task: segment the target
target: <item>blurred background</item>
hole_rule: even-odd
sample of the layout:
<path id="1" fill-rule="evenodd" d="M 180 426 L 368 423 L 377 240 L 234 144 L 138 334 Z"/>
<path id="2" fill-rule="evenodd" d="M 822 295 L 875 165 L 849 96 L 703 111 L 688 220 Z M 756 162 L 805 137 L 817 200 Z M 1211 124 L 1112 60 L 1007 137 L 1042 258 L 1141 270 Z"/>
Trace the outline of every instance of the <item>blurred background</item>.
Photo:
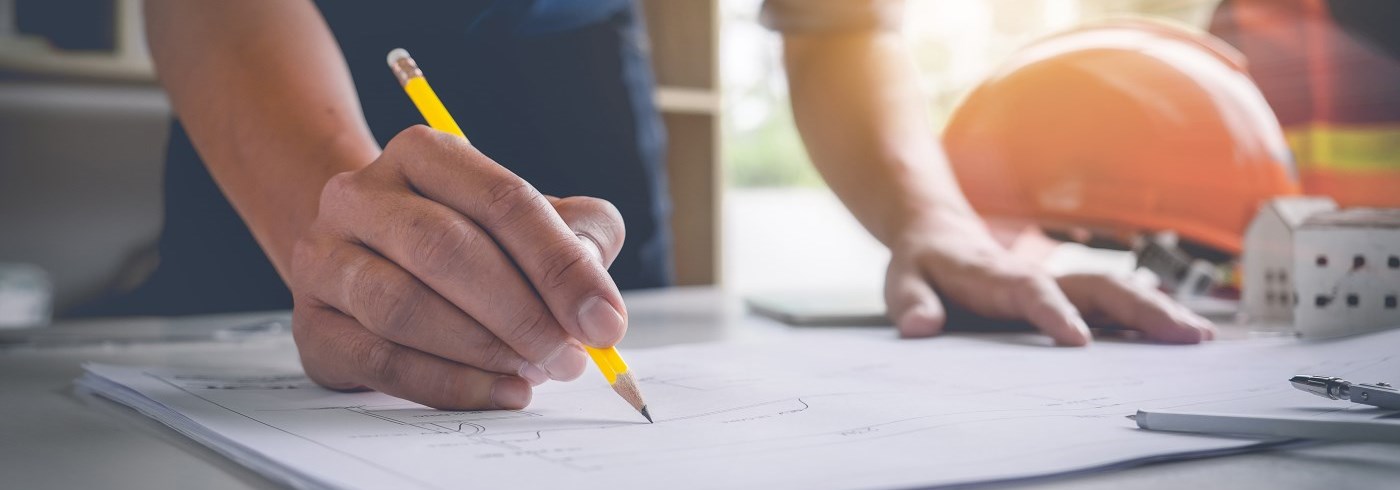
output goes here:
<path id="1" fill-rule="evenodd" d="M 724 274 L 726 285 L 743 292 L 846 289 L 856 292 L 880 291 L 889 253 L 861 228 L 824 184 L 807 158 L 792 121 L 781 62 L 779 38 L 756 22 L 761 0 L 722 0 L 721 73 L 724 99 L 723 130 L 725 177 L 725 251 Z M 920 73 L 930 115 L 937 129 L 941 127 L 960 98 L 1015 50 L 1043 36 L 1090 21 L 1126 15 L 1138 15 L 1181 22 L 1205 30 L 1219 0 L 913 0 L 906 3 L 904 33 Z"/>
<path id="2" fill-rule="evenodd" d="M 170 108 L 154 79 L 143 38 L 139 0 L 0 0 L 0 261 L 12 272 L 40 269 L 54 287 L 57 312 L 99 292 L 134 285 L 158 263 L 153 244 L 160 226 L 160 177 Z M 792 124 L 779 55 L 779 38 L 756 22 L 760 0 L 645 0 L 660 86 L 657 97 L 670 129 L 679 277 L 682 284 L 720 283 L 737 292 L 837 288 L 878 291 L 887 255 L 840 206 L 811 167 Z M 940 125 L 961 96 L 1012 51 L 1038 37 L 1094 18 L 1130 14 L 1169 19 L 1204 28 L 1217 2 L 1213 0 L 909 0 L 905 29 L 927 93 L 928 111 Z"/>

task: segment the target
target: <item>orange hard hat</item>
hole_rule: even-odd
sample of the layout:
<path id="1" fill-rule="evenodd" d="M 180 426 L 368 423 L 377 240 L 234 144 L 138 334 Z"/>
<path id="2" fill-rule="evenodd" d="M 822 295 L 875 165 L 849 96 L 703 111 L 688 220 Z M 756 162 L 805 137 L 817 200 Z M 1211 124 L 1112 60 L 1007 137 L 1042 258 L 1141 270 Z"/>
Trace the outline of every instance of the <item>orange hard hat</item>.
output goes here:
<path id="1" fill-rule="evenodd" d="M 1016 53 L 959 104 L 942 136 L 949 161 L 969 201 L 983 216 L 1028 219 L 1048 229 L 1075 228 L 1120 238 L 1151 231 L 1174 231 L 1183 238 L 1233 255 L 1240 252 L 1244 230 L 1263 202 L 1272 196 L 1297 194 L 1296 172 L 1280 125 L 1260 92 L 1245 72 L 1241 55 L 1219 39 L 1181 27 L 1144 20 L 1117 20 L 1077 29 L 1038 41 Z"/>

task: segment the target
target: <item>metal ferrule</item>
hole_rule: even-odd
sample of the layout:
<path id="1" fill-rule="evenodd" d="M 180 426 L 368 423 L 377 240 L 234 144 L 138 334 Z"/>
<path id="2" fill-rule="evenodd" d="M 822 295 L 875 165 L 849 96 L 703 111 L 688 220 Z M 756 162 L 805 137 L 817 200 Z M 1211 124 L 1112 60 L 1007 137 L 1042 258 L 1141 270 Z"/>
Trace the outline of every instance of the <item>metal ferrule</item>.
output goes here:
<path id="1" fill-rule="evenodd" d="M 407 84 L 409 80 L 423 76 L 422 72 L 411 57 L 405 57 L 395 61 L 390 68 L 401 85 Z"/>
<path id="2" fill-rule="evenodd" d="M 1351 383 L 1340 378 L 1333 377 L 1298 375 L 1293 377 L 1290 381 L 1297 389 L 1328 398 L 1338 400 L 1348 400 Z"/>

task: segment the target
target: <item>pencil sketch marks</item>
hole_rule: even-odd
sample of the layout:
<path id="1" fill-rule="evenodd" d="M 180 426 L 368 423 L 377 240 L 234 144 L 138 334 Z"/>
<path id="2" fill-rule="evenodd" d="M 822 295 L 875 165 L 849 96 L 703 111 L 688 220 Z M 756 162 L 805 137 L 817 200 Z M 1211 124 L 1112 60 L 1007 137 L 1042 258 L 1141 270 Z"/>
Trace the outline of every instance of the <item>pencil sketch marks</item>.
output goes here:
<path id="1" fill-rule="evenodd" d="M 169 377 L 169 381 L 185 388 L 194 388 L 226 390 L 282 390 L 312 388 L 317 386 L 303 375 L 297 374 L 246 375 L 240 376 L 196 374 L 182 374 Z"/>
<path id="2" fill-rule="evenodd" d="M 370 417 L 391 423 L 419 428 L 429 433 L 454 433 L 473 435 L 481 434 L 487 429 L 482 423 L 489 420 L 500 420 L 536 417 L 540 415 L 526 411 L 442 411 L 425 408 L 390 408 L 344 407 L 346 411 Z"/>
<path id="3" fill-rule="evenodd" d="M 1341 409 L 1335 402 L 1292 390 L 1286 380 L 1300 371 L 1378 381 L 1400 373 L 1399 330 L 1384 339 L 1305 344 L 1289 341 L 1175 347 L 1104 343 L 1091 350 L 1008 348 L 974 339 L 952 337 L 923 342 L 862 341 L 824 336 L 762 346 L 700 345 L 634 352 L 629 364 L 638 371 L 657 423 L 647 424 L 594 373 L 574 383 L 548 383 L 537 388 L 528 411 L 438 411 L 373 392 L 339 393 L 317 388 L 300 375 L 212 375 L 134 368 L 103 367 L 101 371 L 186 415 L 202 424 L 213 424 L 219 438 L 277 457 L 291 470 L 315 473 L 324 486 L 381 488 L 550 487 L 561 481 L 605 482 L 613 489 L 658 488 L 794 487 L 798 488 L 913 487 L 1023 477 L 1199 452 L 1240 449 L 1254 441 L 1144 432 L 1124 417 L 1140 409 L 1187 407 L 1193 411 L 1338 417 L 1375 415 Z"/>

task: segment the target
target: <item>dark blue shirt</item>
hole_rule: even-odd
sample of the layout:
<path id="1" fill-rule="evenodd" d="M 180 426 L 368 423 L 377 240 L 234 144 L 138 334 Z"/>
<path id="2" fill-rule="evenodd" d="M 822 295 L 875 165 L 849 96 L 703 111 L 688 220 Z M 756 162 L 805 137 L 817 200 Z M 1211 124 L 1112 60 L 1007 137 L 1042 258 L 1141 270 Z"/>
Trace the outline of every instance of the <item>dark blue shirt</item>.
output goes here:
<path id="1" fill-rule="evenodd" d="M 627 241 L 610 271 L 621 288 L 659 287 L 671 283 L 668 208 L 664 170 L 664 130 L 652 99 L 653 83 L 640 13 L 629 0 L 533 0 L 360 2 L 328 0 L 317 3 L 346 57 L 369 127 L 381 146 L 407 126 L 424 123 L 384 63 L 385 54 L 399 46 L 411 51 L 464 131 L 483 152 L 551 196 L 589 195 L 609 200 L 620 210 L 627 227 Z M 78 314 L 187 314 L 291 308 L 291 295 L 244 224 L 211 179 L 178 119 L 172 123 L 165 176 L 165 222 L 159 244 L 160 265 L 146 282 L 133 291 L 89 305 Z"/>

